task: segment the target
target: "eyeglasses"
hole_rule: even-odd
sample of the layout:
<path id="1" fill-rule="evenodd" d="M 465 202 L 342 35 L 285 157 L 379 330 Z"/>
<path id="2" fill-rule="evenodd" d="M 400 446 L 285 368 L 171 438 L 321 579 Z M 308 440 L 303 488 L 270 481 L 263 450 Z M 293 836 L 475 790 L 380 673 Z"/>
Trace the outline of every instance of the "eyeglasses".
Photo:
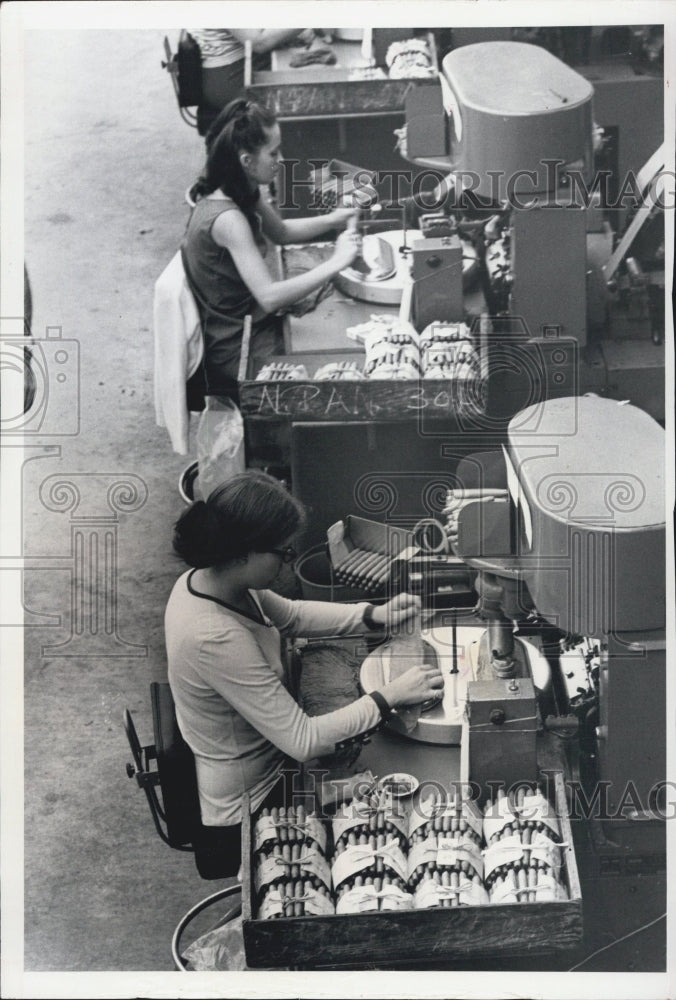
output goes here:
<path id="1" fill-rule="evenodd" d="M 267 551 L 271 553 L 279 556 L 284 564 L 288 564 L 294 562 L 297 558 L 298 554 L 293 546 L 287 546 L 281 549 L 273 548 Z"/>

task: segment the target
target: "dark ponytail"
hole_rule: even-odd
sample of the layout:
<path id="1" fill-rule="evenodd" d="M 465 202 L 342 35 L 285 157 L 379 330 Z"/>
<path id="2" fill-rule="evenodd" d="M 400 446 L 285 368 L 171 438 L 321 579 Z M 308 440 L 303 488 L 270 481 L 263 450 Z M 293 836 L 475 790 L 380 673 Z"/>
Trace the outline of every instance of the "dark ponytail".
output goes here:
<path id="1" fill-rule="evenodd" d="M 251 217 L 259 196 L 259 190 L 252 191 L 239 157 L 243 150 L 255 154 L 268 140 L 267 131 L 276 125 L 276 117 L 261 105 L 241 99 L 233 100 L 220 112 L 207 133 L 206 139 L 207 157 L 204 171 L 191 190 L 192 197 L 200 198 L 218 189 L 233 200 L 247 217 Z"/>
<path id="2" fill-rule="evenodd" d="M 251 552 L 265 552 L 278 547 L 303 525 L 305 517 L 303 506 L 273 477 L 255 470 L 249 470 L 233 477 L 211 493 L 206 502 L 198 501 L 184 512 L 175 525 L 173 544 L 175 552 L 195 569 L 224 565 Z"/>

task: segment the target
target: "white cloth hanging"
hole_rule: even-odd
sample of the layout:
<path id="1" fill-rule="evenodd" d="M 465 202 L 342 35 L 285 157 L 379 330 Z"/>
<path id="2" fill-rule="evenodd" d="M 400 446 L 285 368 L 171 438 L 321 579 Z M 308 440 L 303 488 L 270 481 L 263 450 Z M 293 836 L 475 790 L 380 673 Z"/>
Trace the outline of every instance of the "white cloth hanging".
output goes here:
<path id="1" fill-rule="evenodd" d="M 187 404 L 186 383 L 199 367 L 203 356 L 203 342 L 198 309 L 186 278 L 180 252 L 178 250 L 155 283 L 153 311 L 154 335 L 154 400 L 157 425 L 167 428 L 174 452 L 187 455 L 190 417 Z"/>

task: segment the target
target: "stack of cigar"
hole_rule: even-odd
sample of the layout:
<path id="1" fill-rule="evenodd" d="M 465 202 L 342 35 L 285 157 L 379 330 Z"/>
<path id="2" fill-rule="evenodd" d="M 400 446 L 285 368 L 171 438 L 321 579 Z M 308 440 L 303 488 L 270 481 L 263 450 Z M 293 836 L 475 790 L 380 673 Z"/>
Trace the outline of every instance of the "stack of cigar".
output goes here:
<path id="1" fill-rule="evenodd" d="M 398 828 L 388 819 L 381 810 L 372 814 L 367 822 L 351 828 L 343 833 L 336 839 L 335 848 L 336 856 L 349 846 L 368 845 L 374 849 L 380 848 L 390 841 L 396 841 L 401 849 L 405 854 L 407 846 L 406 838 Z M 379 873 L 382 868 L 376 869 Z"/>
<path id="2" fill-rule="evenodd" d="M 390 871 L 379 875 L 366 874 L 361 873 L 351 877 L 342 882 L 336 891 L 336 903 L 339 904 L 341 900 L 345 901 L 349 893 L 354 889 L 372 886 L 375 893 L 381 893 L 389 888 L 395 888 L 408 895 L 408 891 L 404 880 Z M 344 905 L 341 909 L 345 912 L 349 912 L 349 908 Z M 377 909 L 383 909 L 381 902 Z"/>
<path id="3" fill-rule="evenodd" d="M 445 839 L 458 839 L 467 838 L 473 841 L 479 847 L 481 843 L 481 837 L 473 826 L 469 823 L 467 814 L 468 806 L 466 802 L 455 801 L 450 803 L 447 809 L 430 819 L 413 833 L 411 839 L 411 844 L 424 840 L 431 836 L 441 836 Z"/>
<path id="4" fill-rule="evenodd" d="M 370 593 L 375 593 L 384 586 L 389 576 L 391 560 L 389 556 L 367 550 L 360 547 L 355 547 L 338 563 L 334 565 L 334 571 L 339 582 L 363 589 Z"/>
<path id="5" fill-rule="evenodd" d="M 414 893 L 414 907 L 419 908 L 439 907 L 448 908 L 469 905 L 481 905 L 489 901 L 483 883 L 483 864 L 480 846 L 482 841 L 480 814 L 470 801 L 458 798 L 448 801 L 433 800 L 431 814 L 425 822 L 414 824 L 410 835 L 408 861 L 409 886 Z M 424 803 L 426 816 L 428 803 Z"/>
<path id="6" fill-rule="evenodd" d="M 304 380 L 308 379 L 308 373 L 304 364 L 294 364 L 287 362 L 271 362 L 264 365 L 260 370 L 256 376 L 256 381 L 289 381 Z"/>
<path id="7" fill-rule="evenodd" d="M 364 827 L 352 828 L 336 840 L 333 865 L 336 905 L 336 911 L 340 913 L 357 912 L 373 910 L 410 908 L 411 900 L 405 877 L 405 838 L 392 824 L 370 822 L 368 832 L 364 832 Z M 359 852 L 360 847 L 372 852 L 372 859 L 365 859 Z M 396 856 L 388 855 L 387 850 L 393 851 Z"/>
<path id="8" fill-rule="evenodd" d="M 521 786 L 516 792 L 507 794 L 501 789 L 494 800 L 487 802 L 484 815 L 504 823 L 500 829 L 486 835 L 487 850 L 486 855 L 487 872 L 486 883 L 491 900 L 498 901 L 506 899 L 522 902 L 536 902 L 541 897 L 541 890 L 554 893 L 556 898 L 565 898 L 566 890 L 561 880 L 560 829 L 558 823 L 541 791 L 537 788 L 534 793 Z M 490 848 L 500 843 L 505 850 L 505 862 L 489 869 Z"/>
<path id="9" fill-rule="evenodd" d="M 332 907 L 328 866 L 324 855 L 325 839 L 321 844 L 317 838 L 317 831 L 323 829 L 319 820 L 301 805 L 262 810 L 255 827 L 254 838 L 261 845 L 256 853 L 256 880 L 261 886 L 259 897 L 259 916 L 276 918 L 306 915 L 306 900 L 317 895 L 325 899 L 327 912 Z M 306 861 L 310 853 L 318 854 L 323 859 L 327 874 L 321 879 L 318 866 L 308 867 Z"/>
<path id="10" fill-rule="evenodd" d="M 313 890 L 327 899 L 331 900 L 331 893 L 323 883 L 315 877 L 303 880 L 300 876 L 300 866 L 292 864 L 290 868 L 285 869 L 289 873 L 283 875 L 272 885 L 265 890 L 261 898 L 261 910 L 266 899 L 276 890 L 281 898 L 282 906 L 282 911 L 271 913 L 271 919 L 279 919 L 283 917 L 306 916 L 306 902 Z"/>
<path id="11" fill-rule="evenodd" d="M 438 885 L 456 890 L 456 893 L 440 899 L 440 905 L 445 908 L 462 905 L 460 901 L 460 883 L 473 882 L 479 887 L 483 887 L 482 872 L 469 860 L 455 860 L 447 865 L 438 859 L 444 855 L 440 853 L 436 860 L 430 860 L 417 865 L 409 876 L 409 889 L 417 889 L 423 881 L 428 880 Z M 463 838 L 450 832 L 425 836 L 421 831 L 416 831 L 411 837 L 411 849 L 418 843 L 426 842 L 426 846 L 432 851 L 441 851 L 442 843 L 449 840 L 454 841 L 459 848 L 463 843 Z"/>

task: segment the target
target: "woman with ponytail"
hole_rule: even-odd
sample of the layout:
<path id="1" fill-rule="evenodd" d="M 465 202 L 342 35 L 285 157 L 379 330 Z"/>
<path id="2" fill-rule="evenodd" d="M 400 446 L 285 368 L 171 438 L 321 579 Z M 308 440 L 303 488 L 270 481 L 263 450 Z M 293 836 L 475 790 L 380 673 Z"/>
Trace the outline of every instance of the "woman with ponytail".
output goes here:
<path id="1" fill-rule="evenodd" d="M 192 189 L 196 201 L 182 246 L 184 269 L 200 310 L 204 336 L 206 394 L 237 397 L 237 376 L 244 319 L 250 313 L 256 352 L 259 356 L 281 352 L 279 319 L 273 314 L 314 292 L 352 262 L 360 251 L 360 240 L 355 230 L 340 233 L 332 257 L 306 273 L 283 280 L 274 280 L 265 264 L 266 238 L 277 244 L 311 241 L 331 230 L 345 230 L 355 210 L 339 208 L 322 217 L 284 220 L 259 189 L 270 184 L 278 173 L 281 156 L 281 132 L 274 115 L 252 101 L 234 100 L 222 110 L 207 134 L 207 157 L 204 172 Z"/>
<path id="2" fill-rule="evenodd" d="M 194 753 L 202 821 L 197 854 L 201 873 L 210 878 L 236 874 L 240 860 L 241 796 L 247 791 L 254 810 L 262 804 L 284 804 L 279 771 L 291 761 L 305 761 L 334 751 L 335 744 L 375 728 L 397 706 L 420 703 L 439 693 L 444 683 L 437 667 L 417 665 L 379 690 L 331 713 L 307 717 L 286 688 L 280 636 L 318 636 L 347 634 L 398 625 L 419 611 L 420 599 L 403 593 L 378 608 L 365 603 L 350 605 L 288 600 L 269 589 L 283 565 L 296 557 L 290 541 L 303 523 L 303 509 L 277 480 L 257 471 L 246 471 L 234 477 L 184 513 L 175 527 L 174 548 L 194 568 L 180 576 L 170 596 L 165 617 L 168 670 L 180 730 Z"/>

